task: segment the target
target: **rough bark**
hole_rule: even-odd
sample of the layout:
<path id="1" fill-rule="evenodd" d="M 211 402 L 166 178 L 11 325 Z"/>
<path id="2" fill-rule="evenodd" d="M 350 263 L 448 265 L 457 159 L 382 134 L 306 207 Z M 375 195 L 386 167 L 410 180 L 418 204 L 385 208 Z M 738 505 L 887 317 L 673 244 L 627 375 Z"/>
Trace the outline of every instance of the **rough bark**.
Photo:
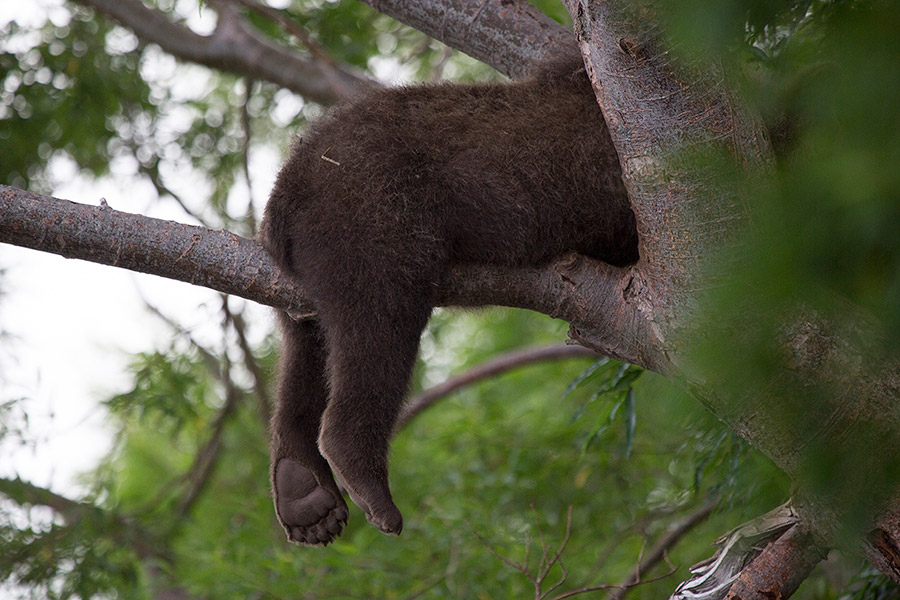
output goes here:
<path id="1" fill-rule="evenodd" d="M 215 30 L 209 37 L 196 34 L 185 26 L 173 22 L 160 12 L 146 7 L 138 0 L 74 0 L 80 4 L 93 8 L 129 29 L 143 41 L 156 44 L 165 51 L 180 59 L 278 84 L 309 99 L 326 105 L 377 84 L 352 68 L 304 56 L 268 41 L 244 22 L 229 0 L 214 0 L 209 3 L 220 19 Z M 419 2 L 364 0 L 366 4 L 484 62 L 511 77 L 522 76 L 537 62 L 555 54 L 578 51 L 570 32 L 527 3 L 504 0 L 427 0 Z"/>
<path id="2" fill-rule="evenodd" d="M 889 471 L 897 466 L 892 456 L 900 443 L 900 367 L 895 357 L 874 361 L 854 340 L 872 339 L 864 318 L 848 319 L 851 325 L 840 328 L 801 307 L 785 307 L 781 339 L 775 341 L 783 350 L 782 367 L 769 389 L 742 389 L 694 371 L 688 363 L 688 349 L 702 334 L 699 323 L 712 335 L 723 334 L 698 311 L 703 292 L 713 283 L 706 268 L 709 259 L 728 247 L 748 218 L 738 190 L 720 187 L 716 174 L 704 167 L 724 155 L 736 168 L 751 172 L 768 168 L 770 152 L 761 124 L 729 92 L 722 73 L 711 60 L 702 65 L 680 62 L 661 39 L 654 9 L 633 0 L 566 0 L 595 89 L 617 151 L 641 236 L 641 260 L 633 270 L 633 293 L 622 298 L 618 310 L 631 315 L 654 335 L 640 338 L 646 352 L 666 367 L 662 370 L 682 381 L 718 417 L 764 453 L 797 482 L 803 500 L 796 504 L 804 527 L 813 534 L 796 543 L 835 544 L 835 532 L 851 507 L 865 505 L 876 516 L 858 526 L 874 528 L 866 543 L 866 557 L 898 582 L 898 544 L 896 509 L 900 496 L 895 489 L 879 489 L 879 482 L 892 480 Z M 809 462 L 813 448 L 825 448 L 852 466 L 852 480 L 811 485 Z M 817 402 L 805 405 L 797 400 L 789 413 L 781 403 L 784 397 L 769 392 L 776 389 L 806 391 L 796 397 Z M 589 347 L 598 347 L 596 329 L 575 336 Z M 818 394 L 815 385 L 856 393 Z M 710 161 L 684 160 L 686 148 L 693 157 L 709 157 Z M 752 306 L 742 326 L 753 328 Z"/>
<path id="3" fill-rule="evenodd" d="M 577 51 L 571 32 L 548 17 L 527 2 L 507 0 L 422 0 L 415 2 L 400 0 L 361 0 L 366 4 L 483 62 L 512 77 L 518 77 L 526 73 L 531 65 L 543 59 L 560 53 Z"/>
<path id="4" fill-rule="evenodd" d="M 770 600 L 790 597 L 807 577 L 811 571 L 826 555 L 817 549 L 810 534 L 801 527 L 794 526 L 766 548 L 741 574 L 728 590 L 725 600 Z"/>
<path id="5" fill-rule="evenodd" d="M 259 243 L 226 231 L 219 231 L 117 211 L 104 204 L 99 206 L 79 204 L 0 185 L 0 241 L 64 256 L 161 276 L 209 288 L 302 315 L 313 311 L 300 289 L 289 277 L 285 277 Z M 593 287 L 596 272 L 605 269 L 604 265 L 580 257 L 577 262 L 586 264 L 574 275 L 570 268 L 573 259 L 566 258 L 542 268 L 507 269 L 467 266 L 455 268 L 445 280 L 440 291 L 441 304 L 460 306 L 500 305 L 531 309 L 571 321 L 584 320 L 591 311 L 592 298 L 615 293 L 615 285 Z"/>

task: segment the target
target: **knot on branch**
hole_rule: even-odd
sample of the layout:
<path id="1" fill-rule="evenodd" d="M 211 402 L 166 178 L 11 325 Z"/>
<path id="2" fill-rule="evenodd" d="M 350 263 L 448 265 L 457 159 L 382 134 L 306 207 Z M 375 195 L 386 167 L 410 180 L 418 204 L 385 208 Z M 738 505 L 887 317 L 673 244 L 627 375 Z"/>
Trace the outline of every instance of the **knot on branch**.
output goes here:
<path id="1" fill-rule="evenodd" d="M 585 257 L 577 253 L 570 253 L 560 258 L 554 265 L 554 269 L 563 281 L 577 286 L 579 279 L 579 274 L 584 267 L 584 263 L 588 260 Z"/>

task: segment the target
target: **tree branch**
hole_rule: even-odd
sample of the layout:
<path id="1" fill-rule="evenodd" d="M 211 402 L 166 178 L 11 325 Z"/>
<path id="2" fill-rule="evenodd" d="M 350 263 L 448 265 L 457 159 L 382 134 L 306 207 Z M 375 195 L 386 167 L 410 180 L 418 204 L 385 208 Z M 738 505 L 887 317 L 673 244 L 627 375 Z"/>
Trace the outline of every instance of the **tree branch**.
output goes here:
<path id="1" fill-rule="evenodd" d="M 60 516 L 67 525 L 77 524 L 81 519 L 89 515 L 99 522 L 105 522 L 110 524 L 106 529 L 110 536 L 120 542 L 124 542 L 133 547 L 140 558 L 156 557 L 168 561 L 170 558 L 164 549 L 153 541 L 150 534 L 131 520 L 116 513 L 87 502 L 72 500 L 45 488 L 40 487 L 16 477 L 15 479 L 0 478 L 0 493 L 21 505 L 44 506 L 49 507 Z"/>
<path id="2" fill-rule="evenodd" d="M 158 543 L 148 532 L 136 523 L 117 514 L 90 503 L 72 500 L 45 488 L 34 485 L 19 478 L 12 479 L 0 478 L 0 493 L 21 505 L 38 505 L 48 507 L 60 515 L 68 527 L 75 526 L 84 515 L 89 514 L 102 523 L 111 523 L 103 532 L 118 543 L 131 546 L 139 558 L 145 562 L 148 571 L 153 579 L 162 585 L 155 586 L 155 598 L 169 600 L 190 600 L 194 597 L 180 587 L 167 585 L 170 579 L 168 571 L 161 566 L 160 562 L 171 564 L 172 559 L 167 547 Z"/>
<path id="3" fill-rule="evenodd" d="M 481 61 L 512 77 L 519 77 L 527 73 L 531 66 L 553 55 L 578 52 L 570 31 L 557 23 L 527 2 L 503 0 L 421 0 L 414 2 L 399 0 L 361 0 L 373 8 Z"/>
<path id="4" fill-rule="evenodd" d="M 0 478 L 0 493 L 17 503 L 21 505 L 35 505 L 49 507 L 59 514 L 65 522 L 75 522 L 83 512 L 101 510 L 92 504 L 71 500 L 48 489 L 37 486 L 17 477 L 14 479 Z"/>
<path id="5" fill-rule="evenodd" d="M 293 279 L 283 274 L 258 242 L 225 231 L 217 231 L 113 210 L 105 204 L 99 206 L 83 205 L 0 185 L 0 241 L 30 248 L 174 279 L 235 295 L 296 314 L 313 314 L 315 310 Z M 588 344 L 596 351 L 657 371 L 665 364 L 643 351 L 641 322 L 630 316 L 620 300 L 633 279 L 629 269 L 619 269 L 574 254 L 546 266 L 517 268 L 459 265 L 449 270 L 438 292 L 439 305 L 473 306 L 498 305 L 531 309 L 567 321 L 602 344 Z"/>
<path id="6" fill-rule="evenodd" d="M 230 378 L 226 378 L 226 401 L 212 425 L 212 432 L 206 443 L 197 453 L 190 468 L 183 476 L 184 481 L 188 484 L 188 488 L 182 497 L 176 510 L 177 521 L 189 513 L 205 488 L 217 463 L 223 435 L 226 424 L 236 408 L 241 395 L 240 391 L 230 382 Z"/>
<path id="7" fill-rule="evenodd" d="M 826 553 L 816 546 L 811 535 L 805 528 L 795 525 L 770 545 L 743 570 L 728 591 L 725 600 L 770 600 L 774 598 L 789 598 L 809 575 L 813 568 L 824 558 Z"/>
<path id="8" fill-rule="evenodd" d="M 648 571 L 665 558 L 668 551 L 685 535 L 708 518 L 718 504 L 718 498 L 706 503 L 677 523 L 661 536 L 650 550 L 640 561 L 633 572 L 620 583 L 617 588 L 613 589 L 609 595 L 609 600 L 621 600 L 634 585 L 641 581 L 642 575 Z"/>
<path id="9" fill-rule="evenodd" d="M 351 93 L 361 91 L 377 85 L 365 76 L 348 67 L 309 59 L 270 42 L 247 26 L 231 5 L 221 0 L 210 0 L 220 19 L 212 35 L 204 36 L 195 33 L 185 26 L 174 23 L 161 13 L 145 6 L 138 0 L 75 0 L 80 4 L 93 8 L 129 29 L 143 41 L 156 44 L 166 52 L 180 59 L 256 79 L 263 79 L 279 85 L 321 104 L 331 104 Z"/>
<path id="10" fill-rule="evenodd" d="M 867 557 L 889 576 L 900 582 L 900 525 L 889 516 L 900 504 L 900 487 L 894 450 L 900 442 L 900 363 L 895 356 L 878 356 L 869 345 L 878 337 L 853 307 L 840 307 L 841 319 L 827 319 L 794 306 L 779 307 L 781 328 L 773 333 L 771 359 L 778 366 L 767 378 L 771 389 L 759 389 L 757 381 L 730 381 L 713 369 L 703 370 L 689 350 L 715 335 L 723 340 L 757 331 L 762 316 L 752 301 L 755 290 L 738 290 L 749 302 L 733 307 L 734 323 L 715 322 L 702 312 L 705 290 L 725 283 L 708 269 L 715 256 L 740 257 L 734 244 L 748 216 L 736 179 L 725 178 L 715 165 L 731 165 L 734 174 L 765 173 L 771 164 L 771 152 L 762 122 L 729 91 L 723 71 L 711 58 L 693 56 L 690 64 L 661 38 L 658 14 L 651 3 L 638 0 L 566 0 L 597 96 L 615 146 L 638 225 L 641 258 L 633 270 L 633 285 L 619 303 L 634 306 L 626 312 L 649 326 L 638 343 L 654 343 L 649 356 L 663 356 L 663 371 L 680 379 L 709 410 L 783 469 L 806 497 L 796 505 L 804 527 L 814 535 L 818 546 L 827 547 L 837 542 L 836 532 L 852 519 L 884 534 L 876 545 L 871 534 L 865 544 Z M 833 476 L 825 480 L 815 458 L 825 459 Z M 573 336 L 593 348 L 599 343 L 576 331 Z M 727 275 L 727 267 L 719 263 L 718 270 Z"/>
<path id="11" fill-rule="evenodd" d="M 162 276 L 206 287 L 284 309 L 311 312 L 314 308 L 306 302 L 299 287 L 281 273 L 259 243 L 225 231 L 218 231 L 113 210 L 104 204 L 100 206 L 82 205 L 0 185 L 0 241 L 99 263 Z"/>
<path id="12" fill-rule="evenodd" d="M 325 105 L 378 85 L 351 67 L 336 64 L 333 60 L 323 60 L 315 45 L 307 45 L 317 60 L 312 60 L 272 43 L 251 29 L 234 9 L 230 0 L 211 0 L 210 4 L 218 14 L 219 22 L 212 35 L 203 36 L 171 21 L 158 11 L 146 7 L 138 0 L 74 0 L 82 5 L 91 7 L 129 29 L 145 42 L 156 44 L 166 52 L 180 59 L 256 79 L 269 81 Z M 521 77 L 536 63 L 553 55 L 579 51 L 569 31 L 526 2 L 510 3 L 506 0 L 429 0 L 405 3 L 401 0 L 362 0 L 372 7 L 490 65 L 512 77 Z M 286 27 L 288 22 L 272 11 L 249 0 L 235 0 L 255 10 L 266 10 L 266 14 Z M 290 27 L 289 32 L 299 36 L 296 27 Z"/>
<path id="13" fill-rule="evenodd" d="M 253 378 L 253 389 L 256 396 L 258 411 L 263 424 L 268 428 L 271 418 L 271 408 L 273 404 L 270 398 L 266 384 L 266 379 L 249 343 L 246 337 L 246 325 L 241 313 L 229 313 L 229 319 L 237 337 L 238 343 L 243 355 L 245 366 Z"/>
<path id="14" fill-rule="evenodd" d="M 727 87 L 720 65 L 711 59 L 690 64 L 665 44 L 659 28 L 659 16 L 651 3 L 628 0 L 593 2 L 586 0 L 565 0 L 596 94 L 620 160 L 624 180 L 637 221 L 641 259 L 638 268 L 643 284 L 630 299 L 654 326 L 659 341 L 672 354 L 674 340 L 682 329 L 704 322 L 696 316 L 698 290 L 709 285 L 709 274 L 703 267 L 711 252 L 733 237 L 738 225 L 745 222 L 746 214 L 736 187 L 723 184 L 721 174 L 715 171 L 716 157 L 732 161 L 735 168 L 757 169 L 770 163 L 771 151 L 759 119 L 742 107 Z"/>
<path id="15" fill-rule="evenodd" d="M 483 380 L 522 366 L 544 361 L 585 357 L 600 357 L 594 351 L 581 346 L 569 346 L 561 345 L 512 351 L 476 366 L 458 376 L 449 379 L 409 399 L 402 410 L 395 427 L 395 432 L 404 427 L 417 416 L 443 398 L 463 388 Z"/>

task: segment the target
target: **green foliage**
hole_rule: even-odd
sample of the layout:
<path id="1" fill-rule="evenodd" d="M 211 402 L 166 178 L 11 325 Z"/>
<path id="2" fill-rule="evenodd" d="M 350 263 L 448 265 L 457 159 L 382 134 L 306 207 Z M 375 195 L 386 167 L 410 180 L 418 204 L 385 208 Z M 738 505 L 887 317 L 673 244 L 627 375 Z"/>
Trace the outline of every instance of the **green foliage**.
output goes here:
<path id="1" fill-rule="evenodd" d="M 564 398 L 579 387 L 593 383 L 598 379 L 602 379 L 585 402 L 577 409 L 574 418 L 580 417 L 588 405 L 602 397 L 610 401 L 612 405 L 606 418 L 595 426 L 583 445 L 584 451 L 609 428 L 620 409 L 624 407 L 625 432 L 626 436 L 624 454 L 626 458 L 630 455 L 633 443 L 636 424 L 636 410 L 634 389 L 632 385 L 644 371 L 639 367 L 602 358 L 589 367 L 571 382 L 564 392 Z"/>
<path id="2" fill-rule="evenodd" d="M 0 31 L 0 114 L 0 142 L 3 148 L 3 159 L 0 163 L 0 182 L 23 187 L 29 185 L 48 192 L 52 183 L 47 167 L 53 157 L 64 155 L 75 161 L 79 167 L 96 175 L 105 175 L 120 143 L 129 138 L 128 124 L 144 119 L 146 128 L 152 128 L 150 88 L 139 74 L 141 51 L 121 35 L 122 31 L 106 21 L 95 19 L 90 11 L 78 9 L 72 11 L 70 20 L 62 27 L 49 23 L 37 31 L 24 30 L 13 22 Z"/>
<path id="3" fill-rule="evenodd" d="M 74 504 L 57 512 L 59 520 L 49 521 L 46 512 L 14 510 L 0 512 L 0 546 L 3 550 L 0 566 L 0 581 L 15 581 L 22 593 L 20 597 L 49 599 L 92 598 L 113 590 L 140 590 L 142 583 L 136 547 L 146 548 L 148 540 L 140 538 L 113 514 L 89 506 Z M 16 490 L 11 490 L 8 482 L 3 482 L 2 493 L 16 498 Z M 142 593 L 138 592 L 134 597 L 147 597 Z"/>
<path id="4" fill-rule="evenodd" d="M 840 319 L 843 308 L 832 303 L 834 292 L 865 308 L 883 323 L 883 334 L 872 353 L 897 352 L 900 329 L 900 217 L 900 141 L 894 133 L 900 129 L 900 117 L 894 107 L 900 94 L 900 42 L 896 34 L 900 25 L 900 5 L 893 1 L 853 2 L 841 0 L 814 0 L 771 2 L 758 0 L 692 1 L 667 4 L 682 36 L 701 46 L 735 53 L 749 74 L 744 89 L 766 117 L 779 153 L 776 172 L 753 190 L 754 233 L 740 250 L 750 256 L 743 263 L 748 287 L 765 293 L 764 304 L 801 300 Z"/>
<path id="5" fill-rule="evenodd" d="M 897 358 L 900 347 L 900 143 L 900 117 L 894 107 L 900 95 L 900 4 L 890 1 L 805 0 L 796 2 L 724 1 L 666 2 L 678 41 L 729 56 L 733 65 L 743 70 L 745 97 L 758 107 L 772 134 L 777 164 L 742 191 L 752 223 L 734 245 L 709 261 L 721 284 L 710 295 L 708 320 L 720 325 L 725 335 L 711 335 L 696 351 L 697 362 L 712 386 L 732 395 L 735 406 L 746 400 L 740 390 L 763 389 L 780 423 L 791 423 L 793 437 L 806 440 L 803 472 L 809 486 L 842 502 L 852 531 L 854 522 L 862 523 L 878 491 L 900 483 L 900 461 L 882 440 L 877 419 L 847 436 L 849 441 L 839 449 L 803 414 L 832 414 L 846 404 L 849 393 L 862 383 L 854 370 L 863 366 L 871 374 Z M 819 374 L 816 382 L 781 376 L 788 349 L 779 345 L 785 334 L 785 314 L 796 323 L 828 322 L 829 334 L 848 343 L 836 353 L 845 357 L 814 366 Z"/>
<path id="6" fill-rule="evenodd" d="M 549 16 L 566 27 L 571 27 L 571 18 L 560 0 L 530 0 L 530 3 Z"/>
<path id="7" fill-rule="evenodd" d="M 883 574 L 870 566 L 866 566 L 853 578 L 848 587 L 848 591 L 840 596 L 838 600 L 895 600 L 900 597 L 900 588 Z"/>

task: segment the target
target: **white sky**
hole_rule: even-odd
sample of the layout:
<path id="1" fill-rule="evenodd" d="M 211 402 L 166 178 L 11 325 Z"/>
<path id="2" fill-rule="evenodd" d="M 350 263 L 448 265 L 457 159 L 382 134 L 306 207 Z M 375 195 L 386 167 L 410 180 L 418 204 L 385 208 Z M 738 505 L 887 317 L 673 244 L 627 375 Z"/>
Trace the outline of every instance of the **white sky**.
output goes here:
<path id="1" fill-rule="evenodd" d="M 92 468 L 111 446 L 111 434 L 98 401 L 131 388 L 131 378 L 125 371 L 131 354 L 167 346 L 174 333 L 145 308 L 137 288 L 149 301 L 189 329 L 196 338 L 214 345 L 220 341 L 220 301 L 216 292 L 165 279 L 2 244 L 0 244 L 0 269 L 6 272 L 0 281 L 7 292 L 0 300 L 0 330 L 12 334 L 0 345 L 0 402 L 13 398 L 23 398 L 31 432 L 41 436 L 32 448 L 0 442 L 0 477 L 16 476 L 75 498 L 82 492 L 76 475 Z M 76 175 L 72 166 L 62 163 L 58 170 L 69 183 L 55 188 L 53 196 L 95 205 L 104 197 L 113 209 L 186 222 L 186 217 L 174 202 L 157 203 L 153 187 L 116 174 L 99 181 L 87 180 Z M 14 19 L 23 24 L 39 25 L 60 1 L 14 2 L 0 0 L 0 26 Z M 263 151 L 251 159 L 255 198 L 263 200 L 273 180 L 278 158 Z M 251 305 L 259 323 L 268 324 L 265 308 Z M 178 189 L 191 189 L 191 182 L 184 182 Z"/>

